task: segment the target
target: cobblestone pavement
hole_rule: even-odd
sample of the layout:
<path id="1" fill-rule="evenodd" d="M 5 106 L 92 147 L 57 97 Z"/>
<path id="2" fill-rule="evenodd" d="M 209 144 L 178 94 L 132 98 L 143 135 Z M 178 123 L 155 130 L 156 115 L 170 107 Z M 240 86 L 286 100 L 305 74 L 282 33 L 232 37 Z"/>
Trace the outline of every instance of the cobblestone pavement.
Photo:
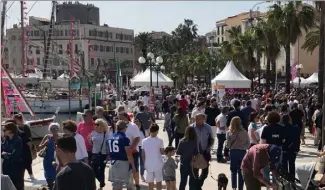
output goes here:
<path id="1" fill-rule="evenodd" d="M 228 187 L 227 189 L 231 190 L 230 174 L 229 163 L 223 164 L 217 163 L 215 155 L 213 155 L 213 161 L 211 163 L 209 176 L 205 181 L 203 188 L 203 190 L 217 190 L 217 182 L 212 178 L 216 178 L 219 173 L 225 173 L 229 179 Z M 25 186 L 32 187 L 34 188 L 28 190 L 35 190 L 46 183 L 44 176 L 43 166 L 42 162 L 42 158 L 38 158 L 33 161 L 33 170 L 36 180 L 31 181 L 27 172 L 26 171 L 25 178 Z M 306 139 L 306 145 L 302 146 L 296 161 L 298 163 L 306 163 L 315 162 L 316 160 L 317 149 L 313 145 L 313 140 L 309 133 L 306 133 L 307 138 Z M 162 131 L 163 120 L 158 120 L 157 122 L 161 128 L 159 135 L 164 141 L 164 145 L 167 146 L 168 140 L 167 134 Z M 141 182 L 142 189 L 144 190 L 148 189 L 146 182 Z M 104 190 L 112 190 L 111 186 L 108 181 Z M 176 179 L 180 179 L 179 172 L 178 170 Z M 104 177 L 107 179 L 108 168 L 105 172 L 106 176 Z M 177 180 L 177 187 L 179 183 L 179 180 Z M 215 147 L 216 149 L 216 144 Z M 188 190 L 188 185 L 187 188 Z"/>

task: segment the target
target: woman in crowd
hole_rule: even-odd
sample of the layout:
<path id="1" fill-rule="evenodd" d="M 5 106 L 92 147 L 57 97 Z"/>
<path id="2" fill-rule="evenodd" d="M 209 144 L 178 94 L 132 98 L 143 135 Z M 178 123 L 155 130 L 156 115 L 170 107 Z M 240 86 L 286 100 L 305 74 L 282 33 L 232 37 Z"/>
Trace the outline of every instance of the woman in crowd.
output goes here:
<path id="1" fill-rule="evenodd" d="M 25 122 L 22 114 L 16 114 L 15 116 L 14 114 L 14 119 L 17 125 L 19 130 L 24 132 L 24 138 L 20 137 L 22 138 L 23 150 L 22 149 L 23 163 L 24 167 L 28 172 L 29 175 L 31 180 L 35 179 L 33 175 L 32 167 L 32 163 L 31 146 L 32 148 L 31 139 L 32 141 L 31 135 L 31 131 L 28 125 L 25 125 Z"/>
<path id="2" fill-rule="evenodd" d="M 21 138 L 18 135 L 18 128 L 16 124 L 12 122 L 11 122 L 4 124 L 3 131 L 4 137 L 5 137 L 1 147 L 1 157 L 3 161 L 2 166 L 2 170 L 4 175 L 8 175 L 12 181 L 17 190 L 24 190 L 24 171 L 25 169 L 23 164 L 22 155 L 22 148 L 23 150 L 22 142 Z"/>
<path id="3" fill-rule="evenodd" d="M 57 123 L 51 123 L 49 126 L 49 131 L 51 134 L 46 135 L 41 142 L 39 146 L 40 151 L 41 150 L 43 149 L 44 153 L 43 165 L 45 178 L 49 189 L 52 189 L 53 187 L 56 175 L 56 169 L 52 164 L 55 160 L 55 143 L 59 136 L 58 134 L 60 127 L 61 126 Z"/>
<path id="4" fill-rule="evenodd" d="M 169 146 L 173 146 L 172 145 L 174 138 L 175 122 L 174 123 L 173 119 L 175 115 L 175 113 L 177 109 L 177 107 L 173 105 L 172 107 L 171 105 L 169 112 L 165 114 L 164 130 L 168 132 L 167 133 L 169 141 Z"/>
<path id="5" fill-rule="evenodd" d="M 105 186 L 105 173 L 106 159 L 108 154 L 106 142 L 107 141 L 109 137 L 108 130 L 108 126 L 107 122 L 103 119 L 96 119 L 95 122 L 95 127 L 94 131 L 92 131 L 90 135 L 90 139 L 89 139 L 93 146 L 92 147 L 92 159 L 90 162 L 93 170 L 97 179 L 100 183 L 100 190 Z"/>
<path id="6" fill-rule="evenodd" d="M 180 107 L 177 108 L 177 113 L 173 119 L 173 120 L 175 123 L 175 128 L 176 126 L 175 133 L 175 147 L 177 147 L 180 139 L 182 139 L 184 136 L 186 128 L 189 126 L 189 120 L 184 110 Z"/>
<path id="7" fill-rule="evenodd" d="M 146 135 L 144 127 L 143 127 L 141 122 L 139 120 L 135 120 L 134 123 L 139 127 L 140 133 L 140 143 L 138 144 L 139 148 L 139 155 L 142 155 L 142 146 L 141 148 L 142 143 L 141 143 L 143 139 L 147 137 L 147 135 Z M 140 173 L 141 178 L 144 183 L 145 180 L 144 175 L 145 167 L 144 169 L 144 164 L 142 156 L 139 156 Z"/>
<path id="8" fill-rule="evenodd" d="M 250 123 L 248 129 L 248 131 L 250 143 L 251 144 L 250 147 L 256 144 L 258 144 L 258 140 L 259 140 L 256 135 L 256 131 L 258 128 L 257 124 L 259 121 L 258 113 L 256 112 L 252 112 L 250 115 Z"/>
<path id="9" fill-rule="evenodd" d="M 185 131 L 185 133 L 184 137 L 179 143 L 176 153 L 178 155 L 180 155 L 180 177 L 181 177 L 179 186 L 179 190 L 185 190 L 187 182 L 188 176 L 190 177 L 189 180 L 189 189 L 192 190 L 196 190 L 196 180 L 193 174 L 192 170 L 192 166 L 191 164 L 193 156 L 197 155 L 198 153 L 198 148 L 197 135 L 195 130 L 194 127 L 187 127 Z"/>
<path id="10" fill-rule="evenodd" d="M 299 152 L 300 146 L 300 130 L 298 126 L 292 125 L 290 120 L 291 120 L 289 115 L 283 115 L 282 117 L 282 121 L 285 128 L 286 138 L 286 139 L 283 146 L 282 147 L 283 154 L 282 155 L 282 166 L 291 176 L 294 180 L 295 174 L 295 164 L 297 153 Z"/>
<path id="11" fill-rule="evenodd" d="M 241 119 L 237 116 L 236 116 L 231 119 L 229 130 L 226 137 L 227 141 L 227 146 L 230 150 L 230 163 L 231 177 L 232 187 L 234 190 L 237 189 L 237 174 L 238 176 L 238 188 L 239 190 L 243 190 L 244 182 L 242 175 L 241 168 L 241 163 L 246 153 L 246 152 L 250 145 L 249 137 L 247 131 L 242 127 L 241 123 Z"/>

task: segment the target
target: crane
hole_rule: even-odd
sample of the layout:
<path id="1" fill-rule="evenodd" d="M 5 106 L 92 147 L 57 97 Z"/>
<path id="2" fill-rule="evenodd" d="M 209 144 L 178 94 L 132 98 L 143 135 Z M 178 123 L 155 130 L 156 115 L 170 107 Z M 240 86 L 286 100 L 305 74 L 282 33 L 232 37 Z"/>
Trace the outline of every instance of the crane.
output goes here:
<path id="1" fill-rule="evenodd" d="M 3 1 L 2 7 L 1 18 L 1 47 L 5 48 L 4 47 L 4 26 L 6 14 L 6 9 L 7 1 Z M 3 86 L 1 88 L 1 113 L 3 116 L 4 118 L 6 115 L 6 107 L 4 95 Z M 1 79 L 1 86 L 2 84 L 2 77 Z M 2 48 L 0 48 L 0 51 L 2 51 Z M 3 63 L 3 60 L 0 61 Z M 2 60 L 2 57 L 1 58 Z"/>
<path id="2" fill-rule="evenodd" d="M 44 43 L 45 49 L 44 63 L 43 78 L 46 79 L 47 75 L 47 66 L 49 58 L 49 54 L 51 42 L 53 30 L 53 27 L 55 23 L 55 14 L 57 1 L 52 1 L 52 6 L 50 22 L 49 28 L 47 41 L 45 45 Z"/>

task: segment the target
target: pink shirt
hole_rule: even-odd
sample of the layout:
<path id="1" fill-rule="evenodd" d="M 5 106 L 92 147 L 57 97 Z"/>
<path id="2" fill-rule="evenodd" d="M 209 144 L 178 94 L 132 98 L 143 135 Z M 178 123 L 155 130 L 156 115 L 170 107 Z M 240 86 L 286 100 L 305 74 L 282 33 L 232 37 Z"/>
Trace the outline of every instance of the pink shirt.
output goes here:
<path id="1" fill-rule="evenodd" d="M 94 129 L 94 126 L 95 124 L 93 120 L 91 123 L 86 123 L 83 121 L 78 124 L 77 133 L 79 133 L 84 139 L 87 151 L 92 151 L 92 145 L 88 139 L 89 136 Z"/>

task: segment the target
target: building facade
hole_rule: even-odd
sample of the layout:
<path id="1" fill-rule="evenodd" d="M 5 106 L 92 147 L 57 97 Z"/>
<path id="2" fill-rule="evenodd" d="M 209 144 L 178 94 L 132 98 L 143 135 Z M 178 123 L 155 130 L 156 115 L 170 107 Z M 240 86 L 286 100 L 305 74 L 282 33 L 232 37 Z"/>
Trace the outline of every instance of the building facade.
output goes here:
<path id="1" fill-rule="evenodd" d="M 304 50 L 301 47 L 305 40 L 306 35 L 304 32 L 303 35 L 299 37 L 297 43 L 291 46 L 291 58 L 290 60 L 292 65 L 295 64 L 302 64 L 303 68 L 301 71 L 302 75 L 306 77 L 314 72 L 318 72 L 318 47 L 313 54 L 308 53 Z M 244 12 L 221 20 L 216 22 L 216 33 L 215 38 L 216 43 L 221 43 L 224 41 L 230 41 L 229 32 L 228 34 L 227 30 L 234 26 L 241 26 L 241 32 L 244 33 L 250 26 L 249 20 L 251 16 L 249 12 Z M 277 72 L 284 76 L 285 72 L 285 52 L 283 48 L 282 48 L 280 53 L 276 61 L 276 68 Z M 258 18 L 256 17 L 262 18 L 266 16 L 266 14 L 258 11 L 252 11 L 252 18 Z M 266 63 L 267 61 L 264 55 L 261 59 L 261 67 L 264 71 L 266 68 Z M 254 20 L 252 24 L 256 24 L 256 20 Z"/>
<path id="2" fill-rule="evenodd" d="M 84 58 L 85 62 L 84 67 L 87 70 L 96 75 L 104 75 L 114 81 L 116 76 L 117 65 L 120 64 L 122 74 L 125 82 L 133 76 L 134 68 L 134 30 L 104 26 L 74 23 L 72 26 L 70 21 L 56 24 L 53 28 L 52 42 L 50 48 L 50 54 L 47 66 L 49 75 L 55 73 L 59 75 L 65 72 L 69 72 L 71 62 L 68 51 L 68 45 L 71 38 L 71 30 L 74 34 L 72 43 L 74 60 L 74 64 L 81 73 L 82 62 L 81 59 L 81 52 L 84 52 Z M 27 45 L 26 49 L 27 59 L 27 66 L 26 70 L 31 70 L 35 67 L 43 71 L 45 62 L 44 43 L 48 37 L 49 25 L 35 25 L 26 27 L 27 39 Z M 11 72 L 22 73 L 21 57 L 22 53 L 21 46 L 21 29 L 16 27 L 6 30 L 8 42 L 6 46 L 6 55 L 4 58 L 4 64 Z M 30 17 L 32 23 L 35 18 Z"/>

